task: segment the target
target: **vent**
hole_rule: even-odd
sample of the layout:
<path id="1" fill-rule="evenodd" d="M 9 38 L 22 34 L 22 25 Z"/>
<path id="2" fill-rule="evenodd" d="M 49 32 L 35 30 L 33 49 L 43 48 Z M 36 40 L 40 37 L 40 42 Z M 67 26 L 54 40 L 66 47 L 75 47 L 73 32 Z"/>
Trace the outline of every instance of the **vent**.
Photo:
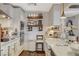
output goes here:
<path id="1" fill-rule="evenodd" d="M 68 8 L 79 8 L 79 5 L 72 5 Z"/>

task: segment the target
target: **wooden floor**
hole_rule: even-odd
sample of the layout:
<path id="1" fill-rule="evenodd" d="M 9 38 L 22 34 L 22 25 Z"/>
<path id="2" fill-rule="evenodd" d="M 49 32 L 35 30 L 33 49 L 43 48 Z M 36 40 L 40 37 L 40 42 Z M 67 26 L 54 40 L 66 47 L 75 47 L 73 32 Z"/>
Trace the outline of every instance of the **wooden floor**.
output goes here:
<path id="1" fill-rule="evenodd" d="M 43 51 L 24 51 L 26 50 L 22 51 L 22 53 L 18 56 L 45 56 L 45 52 Z"/>

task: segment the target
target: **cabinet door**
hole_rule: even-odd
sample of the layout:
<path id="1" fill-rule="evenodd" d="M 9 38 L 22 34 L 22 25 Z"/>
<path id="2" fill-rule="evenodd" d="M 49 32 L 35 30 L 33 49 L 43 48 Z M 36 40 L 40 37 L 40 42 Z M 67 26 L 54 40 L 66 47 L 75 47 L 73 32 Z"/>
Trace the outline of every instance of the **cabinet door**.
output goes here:
<path id="1" fill-rule="evenodd" d="M 1 49 L 1 56 L 4 56 L 4 49 Z"/>
<path id="2" fill-rule="evenodd" d="M 1 50 L 1 56 L 8 56 L 8 51 L 6 46 L 4 47 L 2 47 Z"/>
<path id="3" fill-rule="evenodd" d="M 20 41 L 18 39 L 14 44 L 14 49 L 15 55 L 19 55 L 20 51 Z"/>
<path id="4" fill-rule="evenodd" d="M 10 47 L 10 50 L 11 56 L 15 55 L 15 50 L 14 43 L 12 43 Z"/>
<path id="5" fill-rule="evenodd" d="M 14 55 L 17 55 L 18 51 L 19 46 L 18 48 L 17 43 L 16 41 L 14 44 Z"/>
<path id="6" fill-rule="evenodd" d="M 12 56 L 15 55 L 16 56 L 18 52 L 19 48 L 19 46 L 18 41 L 16 41 L 12 43 L 10 47 L 10 52 Z"/>
<path id="7" fill-rule="evenodd" d="M 8 56 L 11 56 L 10 50 L 10 46 L 6 47 L 8 48 Z"/>
<path id="8" fill-rule="evenodd" d="M 8 56 L 12 56 L 15 55 L 14 50 L 14 44 L 13 43 L 11 44 L 8 46 L 7 45 L 8 51 Z"/>

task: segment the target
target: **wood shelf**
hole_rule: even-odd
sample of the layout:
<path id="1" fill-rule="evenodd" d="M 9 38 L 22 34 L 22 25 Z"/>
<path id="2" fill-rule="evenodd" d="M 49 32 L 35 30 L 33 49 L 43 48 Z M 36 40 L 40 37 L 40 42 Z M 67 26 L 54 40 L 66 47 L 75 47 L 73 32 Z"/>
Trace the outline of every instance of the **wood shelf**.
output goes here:
<path id="1" fill-rule="evenodd" d="M 29 16 L 26 18 L 31 19 L 43 19 L 43 16 Z"/>
<path id="2" fill-rule="evenodd" d="M 35 14 L 37 13 L 32 13 L 28 15 L 27 18 L 30 19 L 43 19 L 43 15 L 44 14 L 40 13 Z"/>

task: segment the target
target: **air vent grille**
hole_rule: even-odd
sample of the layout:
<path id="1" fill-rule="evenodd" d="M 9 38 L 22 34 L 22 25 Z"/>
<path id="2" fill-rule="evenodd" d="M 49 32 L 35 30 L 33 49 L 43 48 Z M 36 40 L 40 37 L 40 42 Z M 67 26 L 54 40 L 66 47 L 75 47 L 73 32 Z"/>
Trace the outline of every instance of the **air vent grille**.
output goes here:
<path id="1" fill-rule="evenodd" d="M 68 8 L 79 8 L 79 5 L 72 5 Z"/>

